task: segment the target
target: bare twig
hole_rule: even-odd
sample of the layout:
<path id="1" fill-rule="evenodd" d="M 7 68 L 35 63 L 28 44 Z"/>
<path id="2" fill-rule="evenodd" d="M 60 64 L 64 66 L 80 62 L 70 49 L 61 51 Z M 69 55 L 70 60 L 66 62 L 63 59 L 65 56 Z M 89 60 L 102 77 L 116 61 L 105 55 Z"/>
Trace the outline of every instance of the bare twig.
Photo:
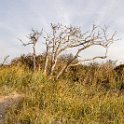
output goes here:
<path id="1" fill-rule="evenodd" d="M 6 56 L 5 56 L 3 61 L 2 64 L 3 66 L 7 60 L 10 56 L 8 55 Z"/>

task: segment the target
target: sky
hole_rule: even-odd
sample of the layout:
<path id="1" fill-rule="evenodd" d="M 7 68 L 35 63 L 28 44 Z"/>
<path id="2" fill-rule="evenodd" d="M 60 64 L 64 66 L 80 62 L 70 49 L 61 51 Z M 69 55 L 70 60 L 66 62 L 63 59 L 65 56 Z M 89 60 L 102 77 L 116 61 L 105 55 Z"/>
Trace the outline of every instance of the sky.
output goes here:
<path id="1" fill-rule="evenodd" d="M 117 36 L 120 40 L 117 41 L 110 46 L 108 53 L 108 57 L 107 59 L 117 60 L 118 62 L 123 63 L 124 61 L 124 53 L 123 55 L 124 46 L 124 0 L 0 0 L 0 61 L 1 63 L 5 56 L 10 55 L 10 59 L 19 56 L 23 54 L 26 54 L 31 52 L 31 48 L 30 46 L 26 47 L 23 47 L 21 43 L 20 43 L 18 39 L 22 39 L 26 42 L 25 36 L 30 33 L 32 28 L 36 29 L 37 30 L 41 30 L 42 28 L 47 31 L 49 30 L 50 24 L 51 23 L 62 23 L 63 25 L 67 25 L 80 26 L 81 28 L 84 32 L 88 30 L 93 24 L 97 25 L 104 26 L 104 25 L 109 26 L 111 31 L 117 31 Z M 103 54 L 101 48 L 93 48 L 83 52 L 82 55 L 88 58 L 96 55 Z M 42 41 L 41 39 L 37 45 L 37 54 L 38 54 L 42 53 L 44 49 L 42 45 Z"/>

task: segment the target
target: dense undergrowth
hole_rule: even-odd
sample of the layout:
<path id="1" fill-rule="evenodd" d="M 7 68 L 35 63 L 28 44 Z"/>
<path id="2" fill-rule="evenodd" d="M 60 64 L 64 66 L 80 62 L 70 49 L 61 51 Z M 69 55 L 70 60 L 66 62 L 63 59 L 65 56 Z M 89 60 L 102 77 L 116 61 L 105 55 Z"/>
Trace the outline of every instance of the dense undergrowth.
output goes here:
<path id="1" fill-rule="evenodd" d="M 124 101 L 123 88 L 124 90 L 123 70 L 119 71 L 115 71 L 113 65 L 106 63 L 108 64 L 96 65 L 82 66 L 72 67 L 56 82 L 52 80 L 47 80 L 47 77 L 43 76 L 42 71 L 37 71 L 33 72 L 29 69 L 22 66 L 0 67 L 0 95 L 6 95 L 14 91 L 24 94 L 25 98 L 18 108 L 13 106 L 7 113 L 5 124 L 124 124 Z"/>

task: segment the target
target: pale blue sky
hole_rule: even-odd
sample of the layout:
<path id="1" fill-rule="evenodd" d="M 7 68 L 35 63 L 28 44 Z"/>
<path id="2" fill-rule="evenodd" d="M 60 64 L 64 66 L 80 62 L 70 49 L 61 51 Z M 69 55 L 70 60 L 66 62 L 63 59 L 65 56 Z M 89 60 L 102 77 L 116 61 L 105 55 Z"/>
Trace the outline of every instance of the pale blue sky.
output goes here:
<path id="1" fill-rule="evenodd" d="M 124 34 L 123 36 L 124 30 L 124 0 L 0 0 L 0 60 L 1 60 L 5 57 L 3 56 L 10 55 L 12 59 L 13 57 L 18 56 L 24 53 L 28 53 L 32 50 L 31 49 L 30 47 L 25 48 L 21 46 L 21 44 L 18 40 L 18 38 L 25 39 L 25 35 L 30 33 L 30 31 L 32 28 L 41 30 L 40 29 L 44 28 L 45 30 L 49 30 L 49 26 L 51 22 L 55 23 L 70 24 L 77 26 L 81 26 L 81 27 L 84 31 L 88 30 L 91 25 L 92 27 L 92 24 L 101 25 L 105 25 L 110 26 L 111 30 L 115 31 L 115 29 L 118 33 L 118 36 L 121 40 L 113 44 L 112 45 L 109 50 L 108 59 L 119 60 L 120 62 L 124 62 L 124 56 L 123 52 L 124 48 Z M 92 49 L 87 52 L 86 51 L 84 57 L 89 57 L 96 54 L 100 53 L 100 49 L 96 50 Z M 42 53 L 42 45 L 40 41 L 37 47 L 37 53 Z"/>

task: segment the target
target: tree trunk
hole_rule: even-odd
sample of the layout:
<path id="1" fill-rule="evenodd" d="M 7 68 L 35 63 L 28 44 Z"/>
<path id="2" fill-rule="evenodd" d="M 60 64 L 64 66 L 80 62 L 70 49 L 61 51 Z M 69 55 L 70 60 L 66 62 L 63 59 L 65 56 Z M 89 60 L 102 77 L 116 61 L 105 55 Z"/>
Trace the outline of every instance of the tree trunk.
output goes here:
<path id="1" fill-rule="evenodd" d="M 33 69 L 35 72 L 36 68 L 36 55 L 35 44 L 33 46 Z"/>
<path id="2" fill-rule="evenodd" d="M 54 61 L 51 68 L 50 73 L 50 78 L 52 76 L 56 66 L 57 61 L 57 57 L 55 61 L 54 59 Z"/>
<path id="3" fill-rule="evenodd" d="M 45 62 L 44 71 L 43 70 L 44 75 L 47 75 L 47 69 L 49 60 L 48 57 L 48 53 L 45 58 Z"/>
<path id="4" fill-rule="evenodd" d="M 56 62 L 55 63 L 56 59 L 55 54 L 56 53 L 52 52 L 51 64 L 50 65 L 49 76 L 50 74 L 50 77 L 53 72 L 52 71 L 54 70 L 54 66 Z"/>
<path id="5" fill-rule="evenodd" d="M 64 72 L 67 68 L 69 66 L 65 65 L 58 74 L 55 79 L 56 80 L 60 79 L 59 78 Z"/>
<path id="6" fill-rule="evenodd" d="M 45 61 L 43 73 L 45 75 L 47 75 L 47 69 L 49 60 L 48 56 L 49 48 L 49 47 L 46 43 L 46 50 L 45 57 Z"/>

